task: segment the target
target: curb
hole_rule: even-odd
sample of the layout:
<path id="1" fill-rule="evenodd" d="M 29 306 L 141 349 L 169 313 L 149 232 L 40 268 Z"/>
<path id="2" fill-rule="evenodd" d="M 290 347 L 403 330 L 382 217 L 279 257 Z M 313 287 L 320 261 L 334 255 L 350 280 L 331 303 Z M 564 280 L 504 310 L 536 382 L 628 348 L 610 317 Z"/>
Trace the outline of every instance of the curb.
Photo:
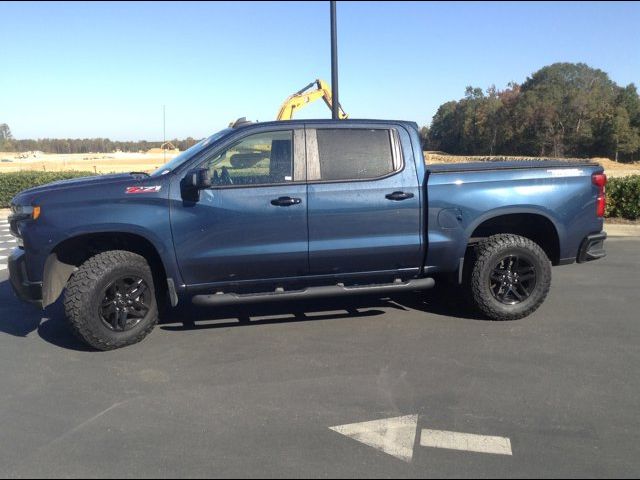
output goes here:
<path id="1" fill-rule="evenodd" d="M 640 225 L 632 224 L 613 224 L 605 222 L 604 229 L 607 233 L 608 237 L 640 237 Z"/>

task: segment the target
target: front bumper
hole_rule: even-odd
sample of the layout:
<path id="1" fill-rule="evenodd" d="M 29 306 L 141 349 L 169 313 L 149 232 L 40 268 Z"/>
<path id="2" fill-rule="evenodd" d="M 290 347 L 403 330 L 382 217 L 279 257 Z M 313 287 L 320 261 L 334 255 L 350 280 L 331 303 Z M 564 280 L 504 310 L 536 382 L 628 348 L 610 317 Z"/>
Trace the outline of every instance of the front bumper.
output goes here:
<path id="1" fill-rule="evenodd" d="M 602 258 L 606 256 L 606 252 L 604 248 L 604 241 L 607 237 L 607 233 L 603 231 L 599 233 L 588 235 L 582 242 L 578 253 L 577 262 L 582 263 Z"/>
<path id="2" fill-rule="evenodd" d="M 8 264 L 11 286 L 18 297 L 22 300 L 36 305 L 42 308 L 42 282 L 29 282 L 26 269 L 26 258 L 24 250 L 19 248 L 15 248 L 9 257 Z"/>

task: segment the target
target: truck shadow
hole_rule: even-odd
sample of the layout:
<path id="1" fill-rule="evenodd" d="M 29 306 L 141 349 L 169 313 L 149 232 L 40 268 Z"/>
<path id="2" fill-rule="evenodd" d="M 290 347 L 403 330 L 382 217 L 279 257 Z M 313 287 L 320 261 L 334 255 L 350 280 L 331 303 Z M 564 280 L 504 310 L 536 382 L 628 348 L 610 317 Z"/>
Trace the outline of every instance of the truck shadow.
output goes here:
<path id="1" fill-rule="evenodd" d="M 44 319 L 44 313 L 34 306 L 25 303 L 18 300 L 12 290 L 8 280 L 0 282 L 0 332 L 19 337 L 26 337 L 32 332 L 37 330 L 40 324 Z"/>
<path id="2" fill-rule="evenodd" d="M 60 301 L 43 311 L 37 307 L 21 301 L 14 295 L 8 280 L 0 281 L 0 333 L 23 338 L 36 331 L 43 340 L 54 345 L 71 350 L 90 351 L 90 348 L 85 345 L 71 333 L 64 319 L 63 309 Z"/>
<path id="3" fill-rule="evenodd" d="M 337 298 L 317 299 L 312 301 L 278 302 L 211 308 L 204 308 L 187 305 L 168 311 L 161 317 L 160 328 L 167 331 L 176 331 L 225 328 L 306 321 L 316 321 L 392 315 L 394 310 L 402 311 L 417 310 L 425 313 L 472 320 L 485 320 L 465 305 L 457 288 L 441 286 L 427 292 L 406 293 L 386 297 L 374 296 L 360 296 Z M 54 345 L 71 350 L 84 351 L 92 350 L 72 334 L 66 323 L 62 305 L 60 300 L 43 312 L 36 307 L 20 301 L 13 293 L 8 280 L 0 281 L 0 333 L 23 338 L 36 331 L 43 340 Z"/>
<path id="4" fill-rule="evenodd" d="M 426 313 L 471 320 L 487 320 L 469 308 L 461 298 L 460 288 L 444 286 L 425 292 L 406 293 L 383 297 L 377 296 L 360 296 L 320 299 L 309 301 L 272 302 L 211 308 L 197 307 L 189 305 L 167 312 L 160 322 L 162 330 L 173 331 L 226 328 L 266 324 L 343 319 L 376 316 L 387 314 L 394 315 L 388 309 L 405 311 L 414 310 Z"/>

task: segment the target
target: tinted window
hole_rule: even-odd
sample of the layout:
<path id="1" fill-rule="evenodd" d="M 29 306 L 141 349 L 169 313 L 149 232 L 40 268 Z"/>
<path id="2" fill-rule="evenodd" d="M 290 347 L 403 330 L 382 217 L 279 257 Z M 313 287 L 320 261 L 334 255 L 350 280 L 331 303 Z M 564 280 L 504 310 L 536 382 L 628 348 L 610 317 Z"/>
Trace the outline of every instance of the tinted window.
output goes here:
<path id="1" fill-rule="evenodd" d="M 389 130 L 371 129 L 317 129 L 317 138 L 320 168 L 320 176 L 322 180 L 341 180 L 377 178 L 388 174 L 394 171 Z"/>
<path id="2" fill-rule="evenodd" d="M 210 170 L 213 185 L 254 185 L 259 184 L 282 183 L 292 181 L 292 156 L 293 148 L 292 131 L 278 131 L 252 135 L 243 139 L 215 157 L 205 162 L 205 166 Z"/>

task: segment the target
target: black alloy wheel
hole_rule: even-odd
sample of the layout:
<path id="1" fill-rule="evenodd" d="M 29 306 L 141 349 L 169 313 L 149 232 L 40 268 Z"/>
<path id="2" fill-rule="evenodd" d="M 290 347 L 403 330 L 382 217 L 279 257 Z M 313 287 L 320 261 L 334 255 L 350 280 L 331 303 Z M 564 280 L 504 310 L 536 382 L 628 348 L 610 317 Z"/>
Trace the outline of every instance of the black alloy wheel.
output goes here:
<path id="1" fill-rule="evenodd" d="M 144 279 L 133 276 L 125 276 L 117 279 L 109 284 L 104 291 L 100 307 L 100 318 L 104 325 L 111 330 L 118 332 L 124 332 L 132 329 L 148 314 L 150 307 L 149 302 L 150 298 L 148 286 Z"/>
<path id="2" fill-rule="evenodd" d="M 496 299 L 503 304 L 512 305 L 522 302 L 529 298 L 535 288 L 536 282 L 536 273 L 535 266 L 525 257 L 521 255 L 513 254 L 501 259 L 493 269 L 489 278 L 491 292 Z"/>
<path id="3" fill-rule="evenodd" d="M 466 278 L 472 304 L 488 318 L 501 321 L 520 319 L 529 315 L 539 308 L 547 296 L 551 283 L 551 262 L 543 248 L 531 239 L 513 234 L 496 234 L 481 241 L 471 250 Z"/>
<path id="4" fill-rule="evenodd" d="M 64 305 L 66 317 L 73 332 L 86 344 L 98 350 L 112 350 L 139 342 L 153 330 L 158 320 L 157 292 L 152 271 L 146 258 L 136 253 L 124 250 L 106 250 L 87 259 L 76 269 L 68 281 L 64 293 Z"/>

